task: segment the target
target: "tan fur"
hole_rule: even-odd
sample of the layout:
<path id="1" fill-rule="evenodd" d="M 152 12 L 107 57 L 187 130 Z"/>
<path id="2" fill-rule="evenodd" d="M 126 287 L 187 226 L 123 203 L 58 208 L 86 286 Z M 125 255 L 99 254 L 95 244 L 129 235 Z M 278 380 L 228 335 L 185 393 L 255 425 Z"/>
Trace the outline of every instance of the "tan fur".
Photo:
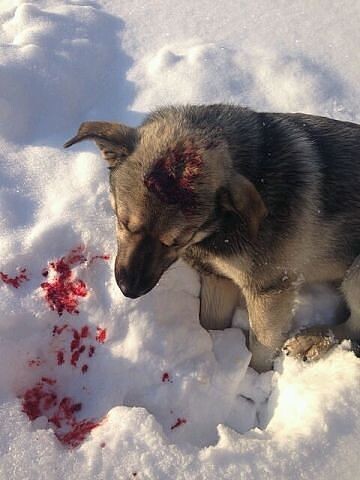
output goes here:
<path id="1" fill-rule="evenodd" d="M 241 305 L 241 294 L 237 285 L 227 278 L 211 275 L 203 275 L 201 279 L 200 316 L 200 321 L 203 327 L 209 330 L 216 330 L 230 328 L 232 317 L 237 306 Z"/>

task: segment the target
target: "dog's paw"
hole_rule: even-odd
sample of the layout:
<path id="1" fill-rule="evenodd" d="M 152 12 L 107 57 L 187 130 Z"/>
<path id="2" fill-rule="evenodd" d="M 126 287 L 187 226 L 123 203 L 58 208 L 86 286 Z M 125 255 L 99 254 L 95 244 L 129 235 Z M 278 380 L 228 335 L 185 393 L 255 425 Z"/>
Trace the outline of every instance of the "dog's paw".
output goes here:
<path id="1" fill-rule="evenodd" d="M 322 356 L 332 347 L 338 343 L 331 331 L 323 332 L 313 329 L 308 329 L 300 332 L 285 342 L 283 349 L 286 355 L 301 359 L 304 361 L 311 361 L 319 359 Z"/>

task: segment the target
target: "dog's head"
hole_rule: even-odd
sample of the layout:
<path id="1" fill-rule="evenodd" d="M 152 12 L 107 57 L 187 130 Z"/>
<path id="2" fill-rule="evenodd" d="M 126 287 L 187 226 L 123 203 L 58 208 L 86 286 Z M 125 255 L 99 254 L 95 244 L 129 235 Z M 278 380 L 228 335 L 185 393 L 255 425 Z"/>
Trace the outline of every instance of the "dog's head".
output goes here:
<path id="1" fill-rule="evenodd" d="M 182 122 L 172 122 L 164 119 L 146 122 L 138 129 L 119 124 L 104 122 L 86 122 L 81 125 L 76 136 L 66 143 L 65 148 L 85 139 L 93 139 L 101 151 L 110 168 L 110 184 L 112 205 L 117 218 L 117 229 L 118 251 L 115 264 L 116 281 L 124 295 L 135 298 L 145 294 L 154 287 L 165 270 L 182 255 L 186 248 L 205 239 L 216 231 L 222 210 L 232 210 L 245 218 L 251 235 L 256 235 L 259 223 L 266 211 L 261 198 L 252 183 L 239 174 L 234 173 L 226 143 L 219 132 L 204 132 L 188 127 Z"/>

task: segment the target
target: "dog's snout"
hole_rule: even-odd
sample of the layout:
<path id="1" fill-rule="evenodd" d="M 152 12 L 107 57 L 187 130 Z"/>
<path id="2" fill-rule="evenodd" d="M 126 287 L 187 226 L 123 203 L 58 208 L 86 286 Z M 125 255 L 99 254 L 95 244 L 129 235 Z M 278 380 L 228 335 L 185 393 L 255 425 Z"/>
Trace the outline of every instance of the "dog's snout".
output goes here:
<path id="1" fill-rule="evenodd" d="M 154 287 L 159 280 L 162 274 L 176 259 L 176 253 L 167 251 L 170 250 L 163 246 L 160 241 L 150 235 L 146 235 L 139 239 L 135 242 L 131 242 L 119 244 L 119 249 L 115 264 L 115 275 L 117 283 L 120 289 L 125 296 L 134 299 L 146 294 Z"/>
<path id="2" fill-rule="evenodd" d="M 139 298 L 137 297 L 141 296 L 141 293 L 135 292 L 130 289 L 128 285 L 124 283 L 120 283 L 119 286 L 124 296 L 125 296 L 132 299 Z"/>
<path id="3" fill-rule="evenodd" d="M 140 297 L 149 290 L 144 288 L 138 284 L 139 282 L 137 278 L 130 275 L 128 271 L 124 267 L 119 270 L 115 270 L 115 275 L 117 283 L 124 296 L 134 299 Z"/>
<path id="4" fill-rule="evenodd" d="M 122 269 L 118 270 L 115 271 L 115 275 L 117 283 L 124 296 L 131 298 L 135 298 L 139 295 L 133 293 L 129 280 L 129 276 L 127 272 L 123 267 Z"/>

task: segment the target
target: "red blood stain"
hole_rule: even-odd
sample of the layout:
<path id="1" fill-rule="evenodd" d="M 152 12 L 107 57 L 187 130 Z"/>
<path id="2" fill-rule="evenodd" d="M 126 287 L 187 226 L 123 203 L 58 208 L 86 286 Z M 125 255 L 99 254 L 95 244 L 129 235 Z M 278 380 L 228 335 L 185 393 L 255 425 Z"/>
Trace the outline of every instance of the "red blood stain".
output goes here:
<path id="1" fill-rule="evenodd" d="M 169 204 L 177 204 L 183 212 L 189 212 L 196 206 L 197 200 L 195 190 L 195 182 L 202 172 L 203 160 L 200 151 L 191 139 L 180 144 L 168 149 L 162 156 L 160 156 L 148 174 L 145 176 L 144 183 L 148 190 L 153 193 L 163 202 Z"/>
<path id="2" fill-rule="evenodd" d="M 57 365 L 61 365 L 64 364 L 65 361 L 64 356 L 64 352 L 60 350 L 60 351 L 55 352 L 57 353 Z"/>
<path id="3" fill-rule="evenodd" d="M 80 341 L 80 334 L 74 327 L 73 330 L 73 338 Z"/>
<path id="4" fill-rule="evenodd" d="M 17 289 L 24 282 L 29 280 L 29 279 L 26 273 L 26 268 L 22 268 L 24 269 L 21 269 L 19 275 L 15 276 L 16 277 L 11 277 L 7 274 L 4 273 L 0 271 L 0 278 L 5 284 L 10 285 L 15 288 Z"/>
<path id="5" fill-rule="evenodd" d="M 56 427 L 60 428 L 64 425 L 72 425 L 76 420 L 74 416 L 75 412 L 79 412 L 82 408 L 82 403 L 76 403 L 75 405 L 69 397 L 64 397 L 60 402 L 57 408 L 52 416 L 48 418 L 49 422 L 54 424 Z"/>
<path id="6" fill-rule="evenodd" d="M 49 270 L 55 273 L 55 277 L 50 281 L 41 283 L 41 287 L 45 292 L 45 298 L 51 309 L 58 312 L 60 316 L 65 311 L 72 314 L 78 314 L 78 297 L 84 297 L 88 294 L 86 285 L 82 280 L 73 278 L 71 267 L 86 261 L 83 251 L 83 246 L 72 250 L 69 255 L 49 264 Z"/>
<path id="7" fill-rule="evenodd" d="M 79 332 L 75 329 L 73 329 L 73 340 L 72 340 L 70 345 L 71 351 L 74 351 L 75 349 L 79 348 L 80 344 L 80 336 Z"/>
<path id="8" fill-rule="evenodd" d="M 85 326 L 82 327 L 80 334 L 81 338 L 87 338 L 89 335 L 89 327 L 85 325 Z"/>
<path id="9" fill-rule="evenodd" d="M 77 366 L 77 363 L 79 359 L 80 355 L 80 354 L 79 350 L 75 350 L 77 351 L 74 351 L 71 357 L 70 363 L 75 367 Z"/>
<path id="10" fill-rule="evenodd" d="M 57 394 L 53 391 L 42 382 L 38 382 L 33 388 L 27 390 L 24 395 L 22 405 L 22 411 L 26 413 L 30 420 L 34 420 L 42 415 L 52 407 L 56 406 L 57 400 Z"/>
<path id="11" fill-rule="evenodd" d="M 88 260 L 84 254 L 85 248 L 83 245 L 81 245 L 77 247 L 73 249 L 72 249 L 66 258 L 66 261 L 68 265 L 74 265 L 84 263 Z"/>
<path id="12" fill-rule="evenodd" d="M 46 282 L 41 283 L 41 287 L 45 293 L 45 298 L 50 308 L 55 311 L 61 316 L 65 311 L 71 314 L 79 314 L 78 308 L 79 297 L 84 297 L 88 294 L 88 290 L 84 281 L 80 279 L 74 279 L 74 275 L 72 271 L 72 267 L 88 262 L 89 265 L 96 259 L 108 260 L 110 257 L 107 255 L 98 255 L 91 257 L 89 261 L 84 253 L 85 247 L 80 246 L 70 251 L 67 256 L 63 256 L 58 260 L 49 263 L 48 268 L 43 270 L 43 275 L 47 277 L 51 271 L 53 278 Z"/>
<path id="13" fill-rule="evenodd" d="M 66 324 L 60 327 L 56 325 L 53 328 L 52 335 L 55 336 L 56 334 L 59 335 L 66 329 L 68 328 L 68 324 Z"/>
<path id="14" fill-rule="evenodd" d="M 71 351 L 73 351 L 78 348 L 80 344 L 80 340 L 78 339 L 74 339 L 71 341 L 70 348 L 71 346 Z"/>
<path id="15" fill-rule="evenodd" d="M 82 408 L 82 403 L 76 403 L 69 397 L 60 397 L 55 389 L 57 383 L 55 379 L 43 376 L 39 382 L 24 393 L 22 401 L 22 409 L 32 421 L 41 416 L 45 416 L 54 427 L 56 436 L 63 444 L 73 448 L 78 446 L 94 428 L 98 426 L 102 420 L 87 419 L 77 420 L 77 414 Z M 65 310 L 69 313 L 77 313 L 78 296 L 85 296 L 87 292 L 85 283 L 80 280 L 73 280 L 72 266 L 85 262 L 86 258 L 80 247 L 71 251 L 69 255 L 49 264 L 49 269 L 43 272 L 44 276 L 49 276 L 50 280 L 40 285 L 45 291 L 45 296 L 51 308 L 61 315 Z M 64 365 L 66 357 L 75 368 L 79 360 L 80 355 L 87 351 L 90 358 L 95 354 L 95 346 L 86 344 L 86 338 L 93 338 L 91 327 L 84 325 L 78 330 L 66 324 L 53 326 L 52 337 L 58 336 L 66 332 L 67 337 L 70 337 L 68 347 L 55 350 L 57 366 Z M 96 327 L 96 340 L 100 343 L 104 343 L 106 339 L 106 328 Z M 44 362 L 39 357 L 28 361 L 28 366 L 38 366 Z M 84 375 L 89 369 L 87 364 L 82 364 L 81 371 Z M 90 262 L 98 258 L 108 260 L 109 256 L 93 256 Z M 21 273 L 26 274 L 24 269 Z"/>
<path id="16" fill-rule="evenodd" d="M 80 356 L 85 350 L 86 349 L 85 345 L 81 345 L 80 347 L 80 337 L 73 340 L 72 339 L 71 346 L 71 351 L 73 352 L 71 358 L 71 362 L 70 360 L 71 365 L 75 366 L 76 367 Z M 78 348 L 78 349 L 74 351 L 74 348 Z M 78 333 L 76 331 L 76 330 L 74 332 Z"/>
<path id="17" fill-rule="evenodd" d="M 86 438 L 93 429 L 100 425 L 101 422 L 95 421 L 84 420 L 74 423 L 72 429 L 68 432 L 64 434 L 56 432 L 56 436 L 59 440 L 59 441 L 68 446 L 72 448 L 75 448 L 81 444 Z"/>
<path id="18" fill-rule="evenodd" d="M 41 380 L 44 383 L 46 383 L 50 385 L 53 385 L 57 382 L 55 381 L 57 380 L 46 377 L 42 377 Z"/>
<path id="19" fill-rule="evenodd" d="M 101 259 L 105 261 L 108 261 L 110 259 L 110 255 L 106 254 L 102 255 L 96 255 L 91 257 L 88 263 L 89 263 L 89 265 L 95 261 L 97 259 Z"/>
<path id="20" fill-rule="evenodd" d="M 24 394 L 22 402 L 22 409 L 32 421 L 41 416 L 48 417 L 48 422 L 54 424 L 56 437 L 65 445 L 73 448 L 79 446 L 82 442 L 94 428 L 100 425 L 101 421 L 90 420 L 84 419 L 79 421 L 76 417 L 77 413 L 82 410 L 82 403 L 76 403 L 69 397 L 64 397 L 58 402 L 58 396 L 52 385 L 53 385 L 52 379 L 44 377 L 32 388 L 27 390 Z"/>
<path id="21" fill-rule="evenodd" d="M 98 343 L 103 343 L 105 342 L 107 333 L 106 334 L 106 329 L 104 328 L 97 327 L 96 337 L 96 341 L 100 342 Z"/>
<path id="22" fill-rule="evenodd" d="M 91 332 L 91 327 L 87 325 L 83 325 L 79 330 L 70 326 L 68 323 L 61 326 L 55 325 L 52 331 L 52 336 L 60 335 L 66 331 L 68 336 L 71 331 L 71 337 L 69 341 L 69 347 L 60 349 L 56 351 L 57 365 L 61 365 L 66 362 L 67 350 L 69 351 L 69 362 L 73 367 L 77 367 L 81 355 L 86 351 L 89 358 L 93 357 L 96 349 L 94 345 L 86 345 L 87 338 L 92 338 L 95 336 L 97 341 L 100 343 L 104 343 L 106 339 L 106 329 L 98 327 L 96 328 L 96 332 Z M 82 373 L 85 373 L 88 369 L 87 365 L 82 365 Z"/>
<path id="23" fill-rule="evenodd" d="M 170 376 L 168 372 L 164 372 L 162 376 L 162 382 L 170 382 Z"/>
<path id="24" fill-rule="evenodd" d="M 36 359 L 32 359 L 27 362 L 29 367 L 36 367 L 40 366 L 42 362 L 40 358 L 38 356 Z"/>
<path id="25" fill-rule="evenodd" d="M 186 423 L 188 421 L 184 418 L 177 418 L 177 420 L 175 424 L 171 426 L 171 430 L 172 430 L 179 427 L 180 426 Z"/>

